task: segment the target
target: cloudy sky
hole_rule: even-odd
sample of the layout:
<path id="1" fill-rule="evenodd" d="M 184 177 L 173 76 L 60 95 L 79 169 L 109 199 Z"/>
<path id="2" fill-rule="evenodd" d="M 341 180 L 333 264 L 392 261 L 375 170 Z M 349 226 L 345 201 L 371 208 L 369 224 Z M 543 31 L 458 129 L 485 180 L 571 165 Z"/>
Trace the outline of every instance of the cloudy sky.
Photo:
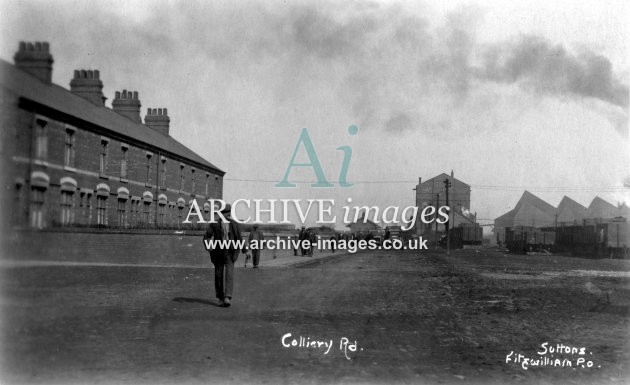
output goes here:
<path id="1" fill-rule="evenodd" d="M 416 181 L 454 170 L 456 177 L 472 186 L 472 209 L 481 218 L 492 219 L 511 209 L 526 188 L 555 206 L 565 194 L 587 206 L 596 194 L 615 204 L 623 200 L 630 203 L 629 190 L 621 187 L 630 174 L 628 115 L 629 94 L 628 27 L 629 6 L 627 1 L 484 1 L 396 2 L 306 1 L 168 1 L 3 1 L 0 28 L 0 58 L 11 61 L 19 41 L 49 41 L 55 59 L 53 81 L 67 88 L 74 69 L 99 69 L 110 101 L 116 89 L 138 90 L 144 108 L 168 107 L 173 136 L 227 172 L 224 193 L 226 200 L 242 198 L 333 198 L 338 208 L 350 197 L 359 205 L 412 206 Z M 314 189 L 302 182 L 297 189 L 279 189 L 273 185 L 282 178 L 303 127 L 307 127 L 328 180 L 336 183 L 344 155 L 335 148 L 349 145 L 353 152 L 348 175 L 351 188 Z M 294 170 L 290 180 L 310 181 L 315 178 L 310 170 Z M 358 135 L 348 135 L 349 125 L 360 127 Z"/>

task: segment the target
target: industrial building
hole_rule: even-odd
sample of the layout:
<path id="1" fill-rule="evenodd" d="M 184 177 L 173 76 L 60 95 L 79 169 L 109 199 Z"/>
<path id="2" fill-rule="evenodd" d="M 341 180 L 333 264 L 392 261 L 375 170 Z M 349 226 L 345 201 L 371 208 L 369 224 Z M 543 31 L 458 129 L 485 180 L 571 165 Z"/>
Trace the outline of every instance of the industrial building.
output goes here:
<path id="1" fill-rule="evenodd" d="M 471 186 L 455 178 L 453 170 L 450 175 L 443 173 L 438 175 L 423 182 L 420 177 L 415 188 L 416 194 L 416 206 L 420 213 L 426 206 L 434 206 L 436 209 L 442 206 L 446 206 L 446 186 L 445 181 L 449 182 L 449 205 L 450 209 L 449 214 L 449 227 L 452 228 L 463 226 L 476 226 L 475 215 L 470 212 Z M 435 234 L 436 228 L 438 233 L 443 233 L 445 229 L 444 225 L 436 225 L 435 221 L 430 224 L 426 224 L 421 221 L 416 221 L 416 232 L 420 235 L 424 235 Z"/>
<path id="2" fill-rule="evenodd" d="M 587 208 L 568 197 L 564 196 L 557 208 L 529 192 L 525 191 L 513 209 L 495 219 L 493 231 L 498 245 L 505 245 L 510 249 L 526 251 L 540 248 L 562 252 L 570 252 L 577 255 L 627 257 L 630 238 L 628 222 L 630 209 L 627 205 L 620 203 L 616 206 L 596 196 Z"/>

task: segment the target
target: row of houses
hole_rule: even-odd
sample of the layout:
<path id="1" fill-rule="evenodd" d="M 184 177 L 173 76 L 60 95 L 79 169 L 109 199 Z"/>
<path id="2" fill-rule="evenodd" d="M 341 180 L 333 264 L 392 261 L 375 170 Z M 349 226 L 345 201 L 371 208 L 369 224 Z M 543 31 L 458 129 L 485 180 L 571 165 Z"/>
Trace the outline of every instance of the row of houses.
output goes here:
<path id="1" fill-rule="evenodd" d="M 110 108 L 106 104 L 100 71 L 79 69 L 72 74 L 68 89 L 52 83 L 53 59 L 48 42 L 20 43 L 12 64 L 0 59 L 0 119 L 2 142 L 3 208 L 11 207 L 11 212 L 2 217 L 10 219 L 12 228 L 24 227 L 38 229 L 58 227 L 173 228 L 179 227 L 194 198 L 203 207 L 202 201 L 222 197 L 224 172 L 170 136 L 170 119 L 167 108 L 148 108 L 142 121 L 139 92 L 124 90 L 116 91 Z"/>

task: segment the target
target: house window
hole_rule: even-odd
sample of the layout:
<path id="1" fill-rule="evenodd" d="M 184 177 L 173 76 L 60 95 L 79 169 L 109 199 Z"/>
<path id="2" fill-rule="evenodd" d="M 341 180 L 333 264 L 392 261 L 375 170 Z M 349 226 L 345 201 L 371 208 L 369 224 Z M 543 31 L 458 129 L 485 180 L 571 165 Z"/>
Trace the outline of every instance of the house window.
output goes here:
<path id="1" fill-rule="evenodd" d="M 102 226 L 107 226 L 107 196 L 97 195 L 96 209 L 97 211 L 97 225 Z"/>
<path id="2" fill-rule="evenodd" d="M 16 183 L 15 189 L 15 193 L 14 208 L 12 211 L 13 219 L 13 224 L 22 224 L 22 219 L 23 219 L 22 215 L 24 210 L 23 205 L 23 195 L 22 197 L 23 186 L 22 184 Z"/>
<path id="3" fill-rule="evenodd" d="M 75 149 L 74 143 L 75 139 L 74 130 L 66 127 L 65 140 L 64 163 L 65 166 L 70 167 L 74 167 Z"/>
<path id="4" fill-rule="evenodd" d="M 46 133 L 46 128 L 47 122 L 42 119 L 37 119 L 35 127 L 35 155 L 36 159 L 43 160 L 47 158 L 47 147 L 48 139 Z"/>
<path id="5" fill-rule="evenodd" d="M 61 193 L 61 222 L 62 226 L 66 226 L 72 224 L 74 221 L 74 191 L 67 191 L 63 190 Z"/>
<path id="6" fill-rule="evenodd" d="M 92 221 L 92 194 L 88 192 L 82 192 L 80 196 L 80 200 L 79 201 L 81 217 L 82 224 L 86 225 L 90 225 Z"/>
<path id="7" fill-rule="evenodd" d="M 165 225 L 165 218 L 166 204 L 164 203 L 160 203 L 158 207 L 158 223 L 160 227 L 164 227 Z"/>
<path id="8" fill-rule="evenodd" d="M 193 167 L 191 170 L 191 195 L 194 195 L 195 193 L 195 170 Z"/>
<path id="9" fill-rule="evenodd" d="M 134 210 L 135 222 L 137 227 L 141 225 L 140 208 L 140 201 L 138 198 L 134 203 Z"/>
<path id="10" fill-rule="evenodd" d="M 128 220 L 129 226 L 133 227 L 137 226 L 136 220 L 135 209 L 136 205 L 136 201 L 135 199 L 131 199 L 130 204 L 130 209 L 129 218 Z"/>
<path id="11" fill-rule="evenodd" d="M 180 168 L 180 191 L 183 191 L 184 189 L 184 165 L 181 165 Z"/>
<path id="12" fill-rule="evenodd" d="M 30 213 L 30 223 L 31 227 L 36 228 L 43 228 L 43 213 L 44 207 L 45 189 L 34 187 L 31 190 Z"/>
<path id="13" fill-rule="evenodd" d="M 162 165 L 160 181 L 160 186 L 165 187 L 166 187 L 166 158 L 162 158 Z"/>
<path id="14" fill-rule="evenodd" d="M 127 222 L 126 199 L 120 199 L 119 197 L 118 202 L 117 212 L 118 220 L 118 226 L 121 227 L 127 227 Z"/>
<path id="15" fill-rule="evenodd" d="M 152 153 L 147 153 L 146 155 L 147 159 L 146 168 L 146 184 L 150 184 L 151 182 L 151 163 Z"/>
<path id="16" fill-rule="evenodd" d="M 100 173 L 101 175 L 105 175 L 107 171 L 107 163 L 108 147 L 108 143 L 110 143 L 106 140 L 102 140 L 101 143 L 100 165 Z"/>
<path id="17" fill-rule="evenodd" d="M 123 178 L 127 178 L 127 174 L 128 156 L 128 148 L 126 147 L 122 147 L 122 153 L 121 164 L 120 177 Z"/>
<path id="18" fill-rule="evenodd" d="M 149 202 L 145 201 L 143 206 L 144 208 L 143 216 L 143 220 L 146 226 L 148 227 L 150 223 L 150 212 L 151 202 Z"/>

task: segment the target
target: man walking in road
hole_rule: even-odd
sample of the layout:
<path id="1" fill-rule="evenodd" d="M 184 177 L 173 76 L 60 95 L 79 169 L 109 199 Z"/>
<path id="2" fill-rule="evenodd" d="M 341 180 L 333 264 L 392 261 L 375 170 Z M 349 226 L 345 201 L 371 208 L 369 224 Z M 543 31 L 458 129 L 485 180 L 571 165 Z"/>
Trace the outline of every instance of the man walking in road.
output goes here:
<path id="1" fill-rule="evenodd" d="M 261 242 L 264 238 L 262 231 L 258 230 L 258 225 L 253 225 L 253 229 L 250 233 L 248 239 L 248 246 L 251 251 L 252 257 L 253 268 L 258 268 L 262 246 L 262 242 Z M 249 256 L 247 256 L 245 263 L 245 267 L 246 267 Z M 252 247 L 253 240 L 256 244 L 254 249 Z"/>
<path id="2" fill-rule="evenodd" d="M 299 235 L 300 247 L 301 255 L 304 256 L 307 254 L 307 250 L 303 247 L 302 248 L 303 243 L 302 242 L 307 239 L 309 239 L 306 229 L 304 226 L 302 226 Z"/>
<path id="3" fill-rule="evenodd" d="M 208 249 L 211 260 L 215 268 L 215 288 L 216 298 L 219 299 L 219 306 L 226 307 L 230 307 L 233 292 L 234 276 L 234 264 L 238 257 L 240 251 L 235 243 L 228 245 L 215 245 L 215 249 Z M 214 223 L 210 223 L 208 228 L 204 236 L 204 240 L 229 241 L 237 242 L 241 241 L 241 235 L 239 225 L 231 217 L 231 205 L 227 203 L 225 207 L 221 212 L 226 220 L 224 222 L 220 215 L 215 215 Z M 243 254 L 247 251 L 246 246 L 243 244 Z"/>

